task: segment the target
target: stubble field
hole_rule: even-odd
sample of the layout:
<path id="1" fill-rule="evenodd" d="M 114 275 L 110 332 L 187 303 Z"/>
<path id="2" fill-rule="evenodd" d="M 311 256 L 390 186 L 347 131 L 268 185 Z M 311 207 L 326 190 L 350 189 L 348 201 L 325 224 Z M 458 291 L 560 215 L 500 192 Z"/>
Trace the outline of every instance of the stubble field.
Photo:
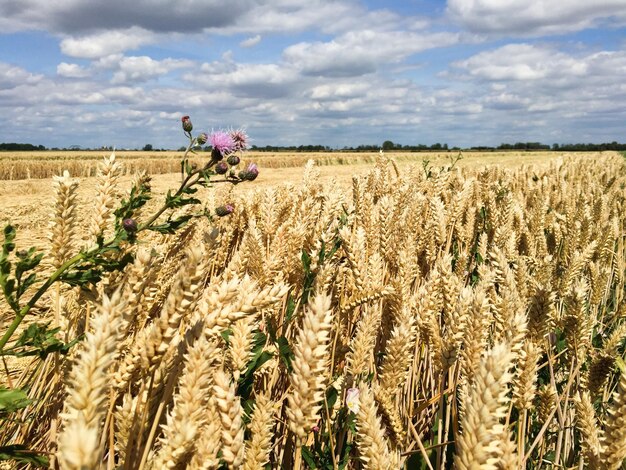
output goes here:
<path id="1" fill-rule="evenodd" d="M 626 166 L 622 157 L 612 152 L 569 156 L 550 153 L 467 154 L 451 168 L 450 154 L 314 155 L 322 165 L 303 164 L 311 155 L 246 155 L 244 160 L 260 162 L 258 179 L 234 187 L 221 184 L 192 193 L 200 203 L 170 210 L 175 218 L 203 207 L 213 218 L 196 218 L 172 236 L 141 229 L 107 256 L 133 258 L 122 272 L 104 273 L 100 281 L 82 288 L 58 284 L 41 298 L 21 328 L 45 319 L 60 327 L 56 338 L 65 343 L 81 338 L 66 354 L 55 352 L 42 358 L 4 356 L 0 385 L 22 389 L 33 402 L 20 404 L 18 418 L 2 422 L 0 446 L 22 445 L 43 455 L 53 468 L 190 468 L 458 469 L 579 468 L 619 469 L 626 455 L 626 370 L 624 364 L 626 260 L 625 234 Z M 46 253 L 40 271 L 49 274 L 73 255 L 115 235 L 113 211 L 129 193 L 135 169 L 153 169 L 151 202 L 130 214 L 139 227 L 149 224 L 168 190 L 180 184 L 177 155 L 156 159 L 119 154 L 116 162 L 100 154 L 92 161 L 66 161 L 72 176 L 99 171 L 98 177 L 32 179 L 40 164 L 42 176 L 58 162 L 33 156 L 0 161 L 0 170 L 14 177 L 26 168 L 31 179 L 0 181 L 0 220 L 16 225 L 18 250 L 34 245 Z M 3 302 L 0 335 L 16 317 Z M 229 216 L 215 217 L 215 208 L 233 204 Z"/>

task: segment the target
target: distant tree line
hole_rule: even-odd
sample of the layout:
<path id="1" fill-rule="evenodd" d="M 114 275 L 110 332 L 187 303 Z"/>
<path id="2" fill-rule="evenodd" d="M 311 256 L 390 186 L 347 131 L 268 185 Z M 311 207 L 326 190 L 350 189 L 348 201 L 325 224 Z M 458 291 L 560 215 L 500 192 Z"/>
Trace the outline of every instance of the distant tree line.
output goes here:
<path id="1" fill-rule="evenodd" d="M 352 152 L 378 152 L 381 148 L 385 151 L 406 151 L 410 152 L 431 151 L 457 151 L 461 150 L 488 151 L 516 150 L 527 151 L 603 151 L 607 150 L 626 151 L 626 143 L 620 143 L 616 142 L 595 144 L 591 143 L 570 143 L 562 144 L 556 143 L 549 145 L 538 142 L 531 142 L 503 143 L 497 146 L 474 146 L 467 148 L 449 147 L 447 143 L 404 145 L 387 140 L 382 145 L 372 144 L 364 144 L 356 146 L 346 146 L 338 148 L 322 145 L 281 146 L 271 145 L 262 146 L 252 145 L 251 150 L 259 152 L 289 152 L 294 153 L 303 152 L 335 152 L 339 151 Z M 100 147 L 92 149 L 74 145 L 64 148 L 54 147 L 48 150 L 45 146 L 25 143 L 0 143 L 0 151 L 35 151 L 52 150 L 56 151 L 63 150 L 112 150 L 112 147 Z M 148 151 L 166 151 L 166 149 L 155 148 L 150 144 L 146 144 L 141 150 Z M 211 146 L 205 146 L 202 150 L 211 151 Z M 184 151 L 185 147 L 177 149 Z"/>
<path id="2" fill-rule="evenodd" d="M 35 145 L 24 143 L 0 143 L 0 151 L 28 151 L 47 150 L 43 145 Z"/>
<path id="3" fill-rule="evenodd" d="M 483 151 L 496 150 L 515 150 L 538 151 L 554 150 L 555 151 L 604 151 L 609 150 L 622 151 L 626 150 L 626 143 L 619 143 L 615 141 L 609 143 L 594 144 L 592 143 L 573 143 L 563 144 L 555 143 L 551 146 L 537 142 L 518 142 L 514 144 L 504 143 L 496 147 L 481 146 L 471 147 L 471 150 L 479 150 Z"/>
<path id="4" fill-rule="evenodd" d="M 260 146 L 252 145 L 250 150 L 261 152 L 325 152 L 329 152 L 334 151 L 331 147 L 322 145 L 311 145 L 289 146 L 275 146 L 269 145 L 258 147 Z"/>

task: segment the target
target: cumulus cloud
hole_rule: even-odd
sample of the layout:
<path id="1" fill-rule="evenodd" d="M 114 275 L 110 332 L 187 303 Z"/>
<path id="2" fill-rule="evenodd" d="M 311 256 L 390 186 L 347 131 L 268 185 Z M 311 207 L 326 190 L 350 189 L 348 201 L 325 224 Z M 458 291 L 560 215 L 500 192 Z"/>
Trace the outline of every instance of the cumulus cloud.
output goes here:
<path id="1" fill-rule="evenodd" d="M 447 11 L 451 17 L 474 32 L 527 36 L 546 34 L 559 34 L 568 32 L 577 31 L 604 23 L 612 23 L 623 24 L 626 20 L 626 3 L 622 0 L 599 0 L 591 2 L 582 2 L 578 0 L 561 0 L 557 2 L 550 0 L 510 0 L 504 1 L 482 0 L 448 0 Z"/>
<path id="2" fill-rule="evenodd" d="M 131 56 L 121 58 L 117 64 L 118 69 L 113 76 L 111 82 L 115 84 L 119 84 L 129 82 L 140 82 L 148 80 L 152 78 L 167 74 L 173 70 L 192 67 L 195 63 L 189 60 L 175 59 L 170 58 L 162 60 L 155 60 L 147 56 Z"/>
<path id="3" fill-rule="evenodd" d="M 292 68 L 282 66 L 278 64 L 241 64 L 233 62 L 228 57 L 223 61 L 203 64 L 199 73 L 187 74 L 183 77 L 193 84 L 202 86 L 211 89 L 229 90 L 235 96 L 259 99 L 279 98 L 290 94 L 292 89 L 302 84 L 296 71 Z"/>
<path id="4" fill-rule="evenodd" d="M 57 67 L 57 75 L 68 78 L 84 78 L 90 76 L 90 71 L 79 65 L 74 63 L 70 63 L 62 62 Z"/>
<path id="5" fill-rule="evenodd" d="M 287 47 L 283 54 L 284 60 L 300 70 L 306 75 L 335 77 L 358 76 L 374 72 L 380 67 L 390 63 L 396 63 L 409 56 L 428 49 L 449 46 L 459 41 L 459 34 L 446 32 L 426 34 L 404 31 L 389 31 L 355 30 L 346 33 L 328 42 L 303 42 Z"/>
<path id="6" fill-rule="evenodd" d="M 33 74 L 22 68 L 6 63 L 0 62 L 0 90 L 13 88 L 17 86 L 27 84 L 29 85 L 34 84 L 42 80 L 43 76 L 39 74 Z"/>
<path id="7" fill-rule="evenodd" d="M 137 48 L 155 41 L 155 36 L 152 32 L 136 27 L 132 27 L 126 30 L 114 30 L 101 32 L 94 34 L 78 37 L 68 37 L 62 40 L 60 46 L 61 50 L 64 54 L 72 57 L 81 58 L 96 59 L 118 53 Z"/>
<path id="8" fill-rule="evenodd" d="M 556 87 L 570 87 L 585 80 L 601 77 L 605 77 L 605 83 L 611 81 L 613 77 L 626 78 L 626 51 L 606 51 L 586 53 L 572 55 L 549 46 L 523 44 L 509 44 L 496 49 L 479 53 L 465 60 L 454 62 L 454 66 L 464 70 L 471 76 L 488 81 L 535 82 L 542 82 L 551 88 Z"/>
<path id="9" fill-rule="evenodd" d="M 261 39 L 261 35 L 256 35 L 251 37 L 244 40 L 239 43 L 240 47 L 247 48 L 253 47 L 254 46 L 260 43 Z"/>
<path id="10" fill-rule="evenodd" d="M 510 44 L 492 50 L 479 53 L 465 60 L 453 63 L 458 75 L 451 74 L 450 79 L 460 79 L 467 94 L 487 111 L 494 139 L 501 141 L 520 139 L 529 140 L 545 140 L 554 138 L 561 141 L 602 140 L 614 140 L 623 133 L 626 120 L 626 112 L 621 104 L 626 100 L 626 50 L 566 52 L 553 45 Z M 603 120 L 603 129 L 597 129 L 597 120 Z"/>

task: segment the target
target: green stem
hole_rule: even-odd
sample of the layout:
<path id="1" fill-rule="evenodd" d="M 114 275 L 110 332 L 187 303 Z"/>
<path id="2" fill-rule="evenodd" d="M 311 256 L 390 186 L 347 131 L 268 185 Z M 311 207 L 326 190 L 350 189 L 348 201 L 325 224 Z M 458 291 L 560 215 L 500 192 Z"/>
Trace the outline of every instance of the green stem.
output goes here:
<path id="1" fill-rule="evenodd" d="M 68 260 L 55 271 L 37 291 L 24 307 L 18 312 L 7 330 L 0 340 L 0 354 L 4 349 L 4 348 L 25 317 L 51 285 L 59 279 L 67 270 L 90 254 L 92 252 L 81 252 Z"/>

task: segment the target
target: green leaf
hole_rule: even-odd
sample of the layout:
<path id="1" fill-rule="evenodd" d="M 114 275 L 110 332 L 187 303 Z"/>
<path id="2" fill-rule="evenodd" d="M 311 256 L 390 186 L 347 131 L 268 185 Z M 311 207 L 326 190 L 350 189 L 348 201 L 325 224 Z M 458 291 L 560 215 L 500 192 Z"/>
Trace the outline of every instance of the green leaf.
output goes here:
<path id="1" fill-rule="evenodd" d="M 68 271 L 59 277 L 60 280 L 70 285 L 75 286 L 84 287 L 90 284 L 94 285 L 101 281 L 103 271 L 97 267 L 88 265 L 86 266 L 80 266 L 71 271 Z"/>
<path id="2" fill-rule="evenodd" d="M 302 251 L 301 258 L 302 263 L 305 271 L 305 275 L 310 273 L 310 267 L 311 259 L 309 254 L 303 249 Z"/>
<path id="3" fill-rule="evenodd" d="M 316 463 L 314 459 L 314 455 L 310 448 L 306 446 L 302 446 L 301 449 L 302 456 L 304 460 L 311 469 L 316 469 L 318 468 Z"/>
<path id="4" fill-rule="evenodd" d="M 31 273 L 20 285 L 18 288 L 17 295 L 17 299 L 21 298 L 28 288 L 36 282 L 37 278 L 37 277 L 36 273 Z"/>
<path id="5" fill-rule="evenodd" d="M 6 414 L 14 412 L 27 406 L 32 402 L 24 391 L 19 389 L 9 389 L 0 386 L 0 418 L 4 417 Z"/>
<path id="6" fill-rule="evenodd" d="M 171 191 L 168 191 L 166 197 L 166 201 L 165 203 L 168 208 L 177 208 L 192 204 L 200 204 L 201 202 L 199 199 L 190 197 L 191 198 L 185 198 L 180 194 L 176 194 L 172 196 Z"/>
<path id="7" fill-rule="evenodd" d="M 293 352 L 288 342 L 287 338 L 280 336 L 277 341 L 278 346 L 279 356 L 287 368 L 288 372 L 292 372 L 292 365 L 291 363 L 294 356 Z"/>
<path id="8" fill-rule="evenodd" d="M 239 380 L 238 390 L 239 394 L 244 400 L 248 399 L 252 391 L 254 372 L 274 356 L 269 352 L 264 350 L 267 337 L 264 333 L 257 331 L 254 338 L 252 348 L 252 356 L 247 366 L 245 371 L 242 375 Z"/>
<path id="9" fill-rule="evenodd" d="M 128 199 L 123 199 L 118 209 L 114 213 L 116 220 L 115 225 L 116 231 L 120 229 L 123 219 L 132 218 L 135 212 L 146 204 L 151 198 L 150 187 L 146 185 L 141 185 L 140 187 L 134 186 L 131 189 Z"/>
<path id="10" fill-rule="evenodd" d="M 58 328 L 48 329 L 49 323 L 47 324 L 31 324 L 23 331 L 11 349 L 3 351 L 1 355 L 10 355 L 18 357 L 37 356 L 43 359 L 51 353 L 57 352 L 64 355 L 82 338 L 78 337 L 69 343 L 64 343 L 55 336 L 61 330 Z"/>
<path id="11" fill-rule="evenodd" d="M 227 345 L 230 344 L 230 337 L 233 333 L 232 329 L 228 328 L 230 329 L 228 329 L 221 331 L 220 336 L 223 338 Z"/>
<path id="12" fill-rule="evenodd" d="M 22 464 L 30 464 L 39 467 L 47 468 L 49 464 L 48 458 L 33 451 L 28 449 L 25 445 L 15 444 L 16 445 L 0 446 L 0 461 L 13 461 Z"/>
<path id="13" fill-rule="evenodd" d="M 185 171 L 187 175 L 189 175 L 194 171 L 192 166 L 189 162 L 189 160 L 184 160 Z"/>
<path id="14" fill-rule="evenodd" d="M 16 229 L 10 224 L 4 227 L 4 233 L 3 254 L 5 258 L 8 254 L 14 250 L 15 248 L 14 240 L 16 236 Z"/>
<path id="15" fill-rule="evenodd" d="M 291 293 L 290 293 L 288 297 L 286 309 L 286 321 L 289 322 L 291 321 L 294 315 L 296 308 L 297 304 Z"/>
<path id="16" fill-rule="evenodd" d="M 176 219 L 172 219 L 167 221 L 162 224 L 147 227 L 148 230 L 156 231 L 156 232 L 164 234 L 174 234 L 180 228 L 188 222 L 194 215 L 185 215 Z"/>
<path id="17" fill-rule="evenodd" d="M 336 390 L 331 384 L 326 391 L 326 399 L 327 405 L 329 409 L 332 409 L 335 404 L 337 400 L 339 395 L 337 390 Z"/>

